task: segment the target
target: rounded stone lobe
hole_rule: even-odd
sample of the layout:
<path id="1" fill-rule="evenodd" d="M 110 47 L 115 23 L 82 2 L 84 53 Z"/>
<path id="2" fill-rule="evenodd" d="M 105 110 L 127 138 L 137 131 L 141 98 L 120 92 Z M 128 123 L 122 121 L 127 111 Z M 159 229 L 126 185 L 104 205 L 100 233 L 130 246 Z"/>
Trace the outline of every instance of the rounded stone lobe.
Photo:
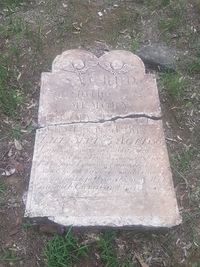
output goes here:
<path id="1" fill-rule="evenodd" d="M 72 62 L 72 63 L 75 69 L 80 70 L 84 68 L 85 66 L 84 62 L 82 60 L 78 59 Z"/>
<path id="2" fill-rule="evenodd" d="M 124 64 L 122 61 L 118 60 L 114 60 L 111 64 L 111 67 L 115 70 L 119 70 L 123 68 Z"/>

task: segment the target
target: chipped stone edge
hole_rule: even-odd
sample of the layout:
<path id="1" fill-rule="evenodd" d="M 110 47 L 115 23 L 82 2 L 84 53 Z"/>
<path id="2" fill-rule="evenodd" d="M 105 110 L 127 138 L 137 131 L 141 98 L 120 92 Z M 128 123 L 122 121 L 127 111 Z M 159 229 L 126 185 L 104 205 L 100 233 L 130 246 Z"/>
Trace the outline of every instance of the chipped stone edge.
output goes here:
<path id="1" fill-rule="evenodd" d="M 69 220 L 68 223 L 63 222 L 59 217 L 43 216 L 45 217 L 35 216 L 31 216 L 30 214 L 26 213 L 24 216 L 24 220 L 25 222 L 29 222 L 33 225 L 49 224 L 56 225 L 60 226 L 65 228 L 73 226 L 73 228 L 79 228 L 77 229 L 84 228 L 104 229 L 108 229 L 110 228 L 115 229 L 132 230 L 136 229 L 145 230 L 143 229 L 152 230 L 157 230 L 166 229 L 166 230 L 170 228 L 176 227 L 182 223 L 182 219 L 180 215 L 178 210 L 177 217 L 175 222 L 171 224 L 154 224 L 150 223 L 148 224 L 144 224 L 140 222 L 133 223 L 133 221 L 131 224 L 125 223 L 113 223 L 105 222 L 105 217 L 103 217 L 104 219 L 104 223 L 96 223 L 74 224 L 73 222 Z M 82 217 L 78 218 L 81 222 L 82 218 Z M 99 217 L 96 219 L 99 221 Z"/>
<path id="2" fill-rule="evenodd" d="M 46 215 L 43 216 L 39 214 L 35 215 L 30 211 L 28 211 L 28 207 L 31 207 L 31 200 L 27 194 L 26 207 L 24 216 L 27 221 L 29 219 L 37 224 L 43 224 L 47 222 L 50 223 L 59 225 L 64 227 L 68 227 L 72 226 L 78 228 L 94 228 L 101 229 L 105 228 L 124 229 L 138 229 L 136 228 L 143 229 L 168 229 L 176 226 L 182 224 L 182 218 L 179 211 L 179 207 L 176 195 L 174 188 L 172 193 L 173 193 L 175 202 L 174 212 L 175 216 L 174 223 L 168 224 L 164 224 L 160 219 L 155 217 L 153 218 L 144 219 L 135 218 L 135 224 L 133 217 L 130 217 L 131 224 L 127 224 L 128 218 L 124 222 L 122 217 L 120 221 L 118 217 L 112 217 L 112 221 L 116 222 L 111 224 L 109 221 L 106 221 L 106 218 L 110 218 L 110 216 L 94 217 L 75 217 L 71 216 L 67 218 L 60 216 L 56 216 L 54 217 Z M 46 129 L 59 126 L 64 127 L 72 124 L 71 123 L 64 125 L 65 124 L 48 126 L 44 127 Z M 163 130 L 163 125 L 161 117 L 154 119 L 150 118 L 150 120 L 161 123 L 161 127 Z M 117 118 L 114 120 L 121 120 L 125 119 L 130 121 L 136 119 L 134 115 L 133 118 L 129 117 L 125 118 Z M 171 174 L 172 189 L 174 187 L 174 183 L 173 178 Z M 149 120 L 149 118 L 139 116 L 138 119 L 145 119 Z M 78 224 L 77 219 L 83 222 L 85 218 L 85 223 Z M 76 124 L 86 125 L 86 122 L 80 122 Z M 109 120 L 101 123 L 106 123 L 113 122 L 113 120 Z M 100 123 L 102 122 L 88 122 L 88 124 Z M 165 142 L 165 144 L 166 152 L 168 156 L 167 146 Z M 29 180 L 29 187 L 33 186 L 32 185 Z M 165 140 L 164 137 L 164 130 L 163 133 L 163 140 Z M 89 223 L 90 220 L 94 223 Z M 42 130 L 42 128 L 35 132 Z M 171 169 L 170 164 L 169 167 Z"/>
<path id="3" fill-rule="evenodd" d="M 83 223 L 79 225 L 79 224 L 74 225 L 74 227 L 83 228 L 87 227 L 94 228 L 104 228 L 127 229 L 134 229 L 138 228 L 147 229 L 166 229 L 177 226 L 177 225 L 181 224 L 182 220 L 178 207 L 176 195 L 174 190 L 175 199 L 177 204 L 175 213 L 177 214 L 174 224 L 169 224 L 163 225 L 159 224 L 143 224 L 139 222 L 134 223 L 130 224 L 124 224 L 122 219 L 122 223 L 113 223 L 115 224 L 106 223 L 104 218 L 104 223 L 94 224 L 87 224 L 83 225 Z M 97 123 L 114 122 L 118 120 L 128 119 L 141 118 L 145 118 L 157 121 L 162 120 L 161 112 L 155 115 L 150 114 L 138 113 L 139 114 L 133 113 L 121 116 L 116 116 L 111 118 L 107 118 L 102 120 L 90 121 L 81 121 L 65 123 L 55 123 L 47 125 L 41 125 L 37 128 L 46 128 L 56 126 L 61 126 L 75 124 Z M 49 216 L 40 217 L 32 215 L 27 211 L 28 199 L 26 202 L 26 207 L 24 216 L 26 220 L 30 219 L 31 221 L 41 223 L 42 221 L 59 225 L 66 227 L 73 225 L 72 221 L 68 223 L 59 223 L 62 222 L 61 217 L 47 217 Z M 126 52 L 130 54 L 139 60 L 142 65 L 144 69 L 144 75 L 149 76 L 154 79 L 155 83 L 157 84 L 156 80 L 155 75 L 151 74 L 145 74 L 145 67 L 144 63 L 140 57 L 128 51 L 118 50 L 113 50 L 104 54 L 104 55 L 98 58 L 92 53 L 88 52 L 85 50 L 74 49 L 76 50 L 70 50 L 66 51 L 74 52 L 79 51 L 90 54 L 94 58 L 100 59 L 109 54 L 116 53 Z M 53 67 L 55 62 L 59 61 L 61 57 L 65 53 L 59 55 L 54 59 L 52 67 L 52 72 L 48 72 L 49 74 L 57 72 Z M 99 220 L 99 216 L 97 219 Z M 159 94 L 158 97 L 159 99 Z M 173 178 L 172 181 L 173 183 Z"/>

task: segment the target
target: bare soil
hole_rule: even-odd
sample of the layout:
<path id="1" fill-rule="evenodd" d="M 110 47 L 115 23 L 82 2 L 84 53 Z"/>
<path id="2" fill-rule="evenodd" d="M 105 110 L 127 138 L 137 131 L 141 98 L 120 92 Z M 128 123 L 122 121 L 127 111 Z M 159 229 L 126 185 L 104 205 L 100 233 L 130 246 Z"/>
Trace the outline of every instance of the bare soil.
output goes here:
<path id="1" fill-rule="evenodd" d="M 26 1 L 10 10 L 6 10 L 6 5 L 0 4 L 0 50 L 15 78 L 10 82 L 9 86 L 16 85 L 24 99 L 17 109 L 17 114 L 8 116 L 1 109 L 0 120 L 0 173 L 14 169 L 15 173 L 9 176 L 1 176 L 0 181 L 7 187 L 0 202 L 0 267 L 15 266 L 32 267 L 45 266 L 44 257 L 42 252 L 46 242 L 52 235 L 40 232 L 37 227 L 31 227 L 23 222 L 24 206 L 24 201 L 28 186 L 33 151 L 35 130 L 37 126 L 37 114 L 41 71 L 50 71 L 52 60 L 63 51 L 73 48 L 82 48 L 93 52 L 98 56 L 111 49 L 124 49 L 133 51 L 142 45 L 154 43 L 163 43 L 178 50 L 181 56 L 177 66 L 182 78 L 188 80 L 188 85 L 179 98 L 172 97 L 167 89 L 163 87 L 160 81 L 160 74 L 155 72 L 158 78 L 159 91 L 163 114 L 165 132 L 172 168 L 176 193 L 183 222 L 180 226 L 164 231 L 117 231 L 117 237 L 115 241 L 115 248 L 118 260 L 130 257 L 137 267 L 135 257 L 136 252 L 150 267 L 173 266 L 199 267 L 200 263 L 200 157 L 200 118 L 199 101 L 200 71 L 188 72 L 187 68 L 192 59 L 196 59 L 200 54 L 200 15 L 192 2 L 186 0 L 182 6 L 177 6 L 179 1 L 171 1 L 171 8 L 166 4 L 170 1 L 136 0 L 123 1 L 101 0 L 36 0 Z M 91 246 L 91 251 L 87 260 L 76 265 L 85 267 L 104 266 L 99 258 L 95 246 Z M 100 231 L 87 230 L 75 232 L 84 240 L 88 240 L 92 236 L 98 236 Z M 2 255 L 6 250 L 13 251 L 18 261 L 9 260 L 5 261 L 1 260 Z M 174 18 L 178 18 L 170 28 L 165 22 Z M 17 146 L 14 140 L 18 140 L 22 147 Z"/>

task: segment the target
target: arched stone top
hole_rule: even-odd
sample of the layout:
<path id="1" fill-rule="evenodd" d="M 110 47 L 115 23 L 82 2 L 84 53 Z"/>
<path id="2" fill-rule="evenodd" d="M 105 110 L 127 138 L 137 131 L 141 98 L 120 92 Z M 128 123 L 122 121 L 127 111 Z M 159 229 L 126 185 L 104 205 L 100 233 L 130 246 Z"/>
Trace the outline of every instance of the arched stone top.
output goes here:
<path id="1" fill-rule="evenodd" d="M 80 71 L 89 67 L 93 67 L 98 64 L 98 59 L 95 55 L 90 52 L 84 50 L 78 49 L 74 49 L 72 50 L 68 50 L 57 56 L 53 62 L 52 67 L 52 72 L 67 71 L 73 72 L 76 70 Z"/>
<path id="2" fill-rule="evenodd" d="M 118 50 L 114 50 L 104 54 L 104 55 L 99 58 L 99 62 L 102 67 L 113 72 L 119 73 L 123 73 L 130 72 L 135 78 L 139 79 L 144 77 L 145 73 L 145 67 L 143 62 L 139 57 L 128 51 Z"/>
<path id="3" fill-rule="evenodd" d="M 114 117 L 125 117 L 131 114 L 144 114 L 148 117 L 160 117 L 161 113 L 157 87 L 155 78 L 151 75 L 145 73 L 145 68 L 141 59 L 137 56 L 130 52 L 117 50 L 108 52 L 98 58 L 90 52 L 78 49 L 76 50 L 69 50 L 56 57 L 52 65 L 52 73 L 42 73 L 39 115 L 39 125 L 43 126 L 56 124 L 76 122 L 84 122 L 104 120 L 108 120 Z"/>
<path id="4" fill-rule="evenodd" d="M 145 74 L 145 68 L 144 64 L 140 58 L 132 53 L 127 51 L 118 50 L 114 50 L 106 53 L 99 58 L 90 52 L 83 50 L 77 49 L 69 50 L 64 52 L 60 55 L 55 58 L 52 65 L 52 72 L 68 71 L 69 72 L 84 72 L 93 68 L 98 65 L 101 68 L 115 75 L 120 74 L 131 73 L 135 79 L 142 79 Z"/>

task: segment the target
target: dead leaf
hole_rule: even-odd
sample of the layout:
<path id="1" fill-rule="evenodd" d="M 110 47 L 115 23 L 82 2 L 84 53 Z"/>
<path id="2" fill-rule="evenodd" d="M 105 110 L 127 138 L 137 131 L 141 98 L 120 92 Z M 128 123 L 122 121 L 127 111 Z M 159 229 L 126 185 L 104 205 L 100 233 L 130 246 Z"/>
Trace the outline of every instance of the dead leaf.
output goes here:
<path id="1" fill-rule="evenodd" d="M 128 30 L 129 29 L 125 29 L 118 32 L 121 34 L 125 34 Z"/>
<path id="2" fill-rule="evenodd" d="M 16 170 L 15 168 L 11 168 L 7 170 L 5 170 L 2 174 L 2 176 L 7 176 L 8 177 L 14 174 Z"/>
<path id="3" fill-rule="evenodd" d="M 21 173 L 23 173 L 25 168 L 24 169 L 24 164 L 20 163 L 21 162 L 16 162 L 15 166 L 16 170 L 16 172 L 20 174 Z"/>
<path id="4" fill-rule="evenodd" d="M 11 148 L 8 153 L 8 157 L 11 157 L 13 155 L 13 151 L 12 148 Z"/>
<path id="5" fill-rule="evenodd" d="M 45 35 L 49 35 L 47 34 L 51 33 L 51 30 L 50 30 L 48 31 L 47 31 Z"/>
<path id="6" fill-rule="evenodd" d="M 27 109 L 32 109 L 30 108 L 36 107 L 37 104 L 35 103 L 33 103 L 27 106 Z"/>
<path id="7" fill-rule="evenodd" d="M 62 4 L 64 8 L 67 8 L 69 6 L 65 3 Z"/>
<path id="8" fill-rule="evenodd" d="M 18 82 L 21 77 L 22 74 L 21 71 L 17 77 L 17 80 Z"/>
<path id="9" fill-rule="evenodd" d="M 178 134 L 177 137 L 180 141 L 184 141 L 183 140 Z"/>
<path id="10" fill-rule="evenodd" d="M 21 143 L 16 139 L 14 140 L 15 148 L 20 151 L 23 149 Z"/>
<path id="11" fill-rule="evenodd" d="M 135 257 L 138 262 L 139 263 L 141 267 L 149 267 L 149 265 L 144 262 L 141 257 L 137 254 L 135 254 Z"/>
<path id="12" fill-rule="evenodd" d="M 17 234 L 20 230 L 19 228 L 14 228 L 16 229 L 11 230 L 9 234 L 9 236 L 13 236 Z"/>
<path id="13" fill-rule="evenodd" d="M 72 24 L 75 29 L 75 30 L 80 31 L 81 31 L 82 25 L 82 23 L 79 24 L 78 22 L 76 22 L 72 23 Z"/>

